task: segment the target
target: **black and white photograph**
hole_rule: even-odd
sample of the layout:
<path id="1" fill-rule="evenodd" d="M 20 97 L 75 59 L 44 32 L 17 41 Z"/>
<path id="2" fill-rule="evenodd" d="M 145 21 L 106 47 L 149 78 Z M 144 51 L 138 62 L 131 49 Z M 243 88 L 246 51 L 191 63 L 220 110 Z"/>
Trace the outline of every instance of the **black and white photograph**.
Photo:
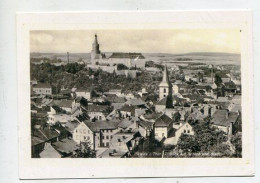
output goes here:
<path id="1" fill-rule="evenodd" d="M 242 158 L 242 122 L 242 113 L 241 98 L 243 94 L 241 88 L 241 30 L 228 28 L 222 29 L 211 28 L 207 29 L 152 29 L 76 30 L 30 30 L 30 66 L 31 146 L 31 158 L 37 158 Z"/>
<path id="2" fill-rule="evenodd" d="M 23 179 L 83 178 L 176 177 L 205 176 L 251 176 L 254 172 L 254 152 L 253 85 L 252 34 L 251 13 L 247 11 L 228 11 L 194 12 L 98 12 L 74 13 L 18 14 L 17 19 L 17 51 L 19 135 L 19 176 Z"/>

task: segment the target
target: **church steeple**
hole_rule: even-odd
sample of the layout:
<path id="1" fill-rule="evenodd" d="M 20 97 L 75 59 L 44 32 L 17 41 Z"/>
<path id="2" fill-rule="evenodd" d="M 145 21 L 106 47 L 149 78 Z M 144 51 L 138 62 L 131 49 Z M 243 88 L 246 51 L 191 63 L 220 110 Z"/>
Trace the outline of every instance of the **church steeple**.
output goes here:
<path id="1" fill-rule="evenodd" d="M 96 61 L 101 58 L 101 51 L 99 50 L 99 46 L 97 36 L 97 34 L 95 34 L 95 36 L 93 44 L 92 43 L 91 58 L 92 64 L 94 64 L 95 66 Z"/>
<path id="2" fill-rule="evenodd" d="M 159 86 L 167 87 L 171 86 L 171 84 L 169 80 L 168 69 L 166 64 L 164 67 L 163 79 Z"/>
<path id="3" fill-rule="evenodd" d="M 98 45 L 97 34 L 95 34 L 95 38 L 94 43 L 96 45 Z"/>
<path id="4" fill-rule="evenodd" d="M 162 82 L 159 85 L 159 96 L 160 100 L 164 98 L 169 96 L 172 97 L 172 85 L 169 79 L 168 70 L 167 65 L 165 65 L 164 69 L 163 78 Z"/>

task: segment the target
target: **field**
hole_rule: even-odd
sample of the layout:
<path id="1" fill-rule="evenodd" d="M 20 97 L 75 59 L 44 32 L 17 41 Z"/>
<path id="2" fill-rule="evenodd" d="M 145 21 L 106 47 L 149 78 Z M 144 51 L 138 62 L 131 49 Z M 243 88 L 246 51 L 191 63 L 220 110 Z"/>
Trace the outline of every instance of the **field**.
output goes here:
<path id="1" fill-rule="evenodd" d="M 167 65 L 169 65 L 177 63 L 200 63 L 205 64 L 224 65 L 240 65 L 241 63 L 241 58 L 240 54 L 222 53 L 193 53 L 179 54 L 157 53 L 143 53 L 144 56 L 149 60 L 162 64 L 167 63 Z M 65 53 L 31 53 L 31 58 L 43 58 L 45 57 L 51 59 L 60 59 L 65 62 L 67 62 L 67 54 Z M 70 53 L 70 54 L 69 58 L 70 62 L 76 62 L 82 59 L 85 63 L 90 63 L 90 53 Z M 110 53 L 106 53 L 107 57 L 108 57 L 112 54 Z"/>

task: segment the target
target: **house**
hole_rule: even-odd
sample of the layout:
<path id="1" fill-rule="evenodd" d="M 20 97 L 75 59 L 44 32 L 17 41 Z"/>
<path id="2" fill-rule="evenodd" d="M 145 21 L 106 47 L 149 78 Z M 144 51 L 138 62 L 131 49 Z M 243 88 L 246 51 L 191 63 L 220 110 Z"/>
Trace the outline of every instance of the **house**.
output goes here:
<path id="1" fill-rule="evenodd" d="M 166 138 L 168 137 L 169 133 L 172 128 L 173 124 L 173 122 L 171 118 L 164 114 L 163 115 L 156 119 L 154 125 L 154 130 L 155 138 L 157 138 L 161 140 L 161 139 Z"/>
<path id="2" fill-rule="evenodd" d="M 79 97 L 83 97 L 88 100 L 90 100 L 92 97 L 92 93 L 90 89 L 82 88 L 77 88 L 75 91 L 76 96 Z"/>
<path id="3" fill-rule="evenodd" d="M 52 125 L 56 123 L 56 122 L 60 122 L 60 123 L 64 124 L 71 120 L 72 120 L 72 119 L 70 114 L 66 114 L 66 112 L 59 107 L 57 106 L 51 106 L 50 108 L 50 112 L 46 113 L 48 114 L 48 119 L 47 123 L 51 124 Z"/>
<path id="4" fill-rule="evenodd" d="M 73 102 L 75 101 L 71 100 L 62 100 L 58 102 L 57 105 L 58 106 L 63 110 L 67 112 L 67 113 L 71 113 L 72 112 Z"/>
<path id="5" fill-rule="evenodd" d="M 120 89 L 110 89 L 108 93 L 111 94 L 113 94 L 117 96 L 121 96 L 122 92 L 122 90 Z"/>
<path id="6" fill-rule="evenodd" d="M 230 137 L 233 133 L 233 127 L 238 124 L 236 124 L 238 121 L 240 115 L 239 112 L 230 112 L 227 110 L 216 110 L 212 117 L 211 122 L 212 126 L 214 126 L 228 134 Z"/>
<path id="7" fill-rule="evenodd" d="M 64 126 L 69 133 L 68 137 L 72 137 L 74 129 L 81 123 L 77 120 L 71 120 L 73 121 L 68 121 L 68 122 L 64 124 Z"/>
<path id="8" fill-rule="evenodd" d="M 92 105 L 88 105 L 88 110 L 87 108 L 88 114 L 91 120 L 105 120 L 107 115 L 111 112 L 111 110 L 110 106 L 106 105 L 98 105 L 94 104 Z"/>
<path id="9" fill-rule="evenodd" d="M 35 93 L 37 95 L 52 95 L 52 88 L 50 84 L 44 83 L 37 83 L 36 85 L 32 86 L 32 90 L 34 94 Z"/>
<path id="10" fill-rule="evenodd" d="M 45 146 L 45 140 L 43 140 L 40 138 L 36 136 L 33 136 L 32 134 L 31 139 L 31 156 L 32 158 L 36 158 L 39 157 L 39 153 L 43 151 Z"/>
<path id="11" fill-rule="evenodd" d="M 95 149 L 96 146 L 100 146 L 99 141 L 99 136 L 96 132 L 91 130 L 87 124 L 86 122 L 81 122 L 73 131 L 73 137 L 72 137 L 74 141 L 78 144 L 81 142 L 84 142 L 88 141 L 92 145 L 92 149 Z"/>
<path id="12" fill-rule="evenodd" d="M 177 145 L 178 141 L 182 134 L 190 135 L 194 135 L 195 133 L 191 125 L 187 122 L 175 122 L 173 125 L 173 131 L 172 136 L 166 139 L 165 138 L 164 145 L 168 146 L 166 145 Z"/>
<path id="13" fill-rule="evenodd" d="M 81 142 L 89 141 L 92 146 L 93 150 L 94 149 L 98 147 L 109 147 L 109 143 L 114 133 L 115 134 L 118 130 L 118 121 L 97 121 L 93 122 L 87 121 L 85 121 L 81 123 L 74 129 L 73 134 L 73 140 L 77 143 L 79 144 Z"/>
<path id="14" fill-rule="evenodd" d="M 158 101 L 155 105 L 155 111 L 158 112 L 163 112 L 166 108 L 166 104 L 167 98 L 166 97 Z"/>
<path id="15" fill-rule="evenodd" d="M 32 87 L 32 91 L 36 94 L 39 95 L 43 94 L 44 95 L 52 95 L 52 88 L 50 84 L 44 83 L 38 83 Z"/>
<path id="16" fill-rule="evenodd" d="M 175 124 L 175 130 L 176 130 L 174 134 L 174 144 L 175 146 L 178 142 L 178 141 L 182 134 L 190 135 L 194 135 L 195 133 L 192 126 L 187 122 L 180 122 L 179 125 L 177 125 Z M 177 126 L 177 129 L 176 127 Z"/>
<path id="17" fill-rule="evenodd" d="M 137 131 L 123 131 L 123 130 L 115 134 L 111 140 L 111 143 L 109 149 L 108 149 L 101 154 L 100 153 L 99 158 L 120 158 L 132 156 L 130 155 L 133 154 L 135 150 L 138 146 L 141 139 L 140 133 Z"/>
<path id="18" fill-rule="evenodd" d="M 145 108 L 146 107 L 146 103 L 139 98 L 138 99 L 134 98 L 133 99 L 129 99 L 129 100 L 125 102 L 126 105 L 135 106 L 139 108 Z"/>
<path id="19" fill-rule="evenodd" d="M 40 152 L 42 152 L 46 146 L 46 143 L 53 143 L 58 141 L 60 136 L 60 132 L 59 134 L 56 130 L 49 126 L 45 127 L 38 125 L 37 125 L 38 127 L 34 129 L 32 129 L 31 136 L 31 149 L 32 157 L 39 157 Z"/>
<path id="20" fill-rule="evenodd" d="M 153 129 L 153 127 L 154 123 L 152 122 L 147 121 L 140 119 L 141 120 L 137 121 L 137 124 L 138 130 L 140 133 L 142 137 L 146 137 L 150 136 Z"/>
<path id="21" fill-rule="evenodd" d="M 129 105 L 125 105 L 119 110 L 122 118 L 123 118 L 131 117 L 132 115 L 132 117 L 135 116 L 135 111 L 136 107 L 134 106 Z"/>
<path id="22" fill-rule="evenodd" d="M 64 138 L 66 139 L 63 139 L 59 141 L 52 143 L 52 147 L 63 157 L 68 157 L 72 155 L 73 155 L 74 152 L 79 149 L 79 148 L 77 144 L 73 139 L 69 138 Z"/>
<path id="23" fill-rule="evenodd" d="M 62 156 L 58 151 L 54 149 L 50 143 L 46 143 L 46 144 L 43 150 L 39 155 L 40 158 L 61 158 Z"/>
<path id="24" fill-rule="evenodd" d="M 108 96 L 107 95 L 106 100 L 111 103 L 111 107 L 112 105 L 115 111 L 116 110 L 122 108 L 124 104 L 126 101 L 127 100 L 123 97 L 112 96 Z"/>

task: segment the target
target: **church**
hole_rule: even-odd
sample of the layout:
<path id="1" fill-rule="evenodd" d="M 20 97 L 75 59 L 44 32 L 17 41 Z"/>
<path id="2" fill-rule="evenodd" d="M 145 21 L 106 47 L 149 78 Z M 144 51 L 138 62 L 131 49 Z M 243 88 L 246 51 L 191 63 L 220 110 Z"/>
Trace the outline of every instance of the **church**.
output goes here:
<path id="1" fill-rule="evenodd" d="M 163 78 L 160 84 L 159 85 L 159 100 L 156 104 L 155 106 L 155 110 L 158 112 L 162 112 L 163 111 L 167 108 L 172 108 L 173 106 L 173 87 L 169 79 L 169 77 L 167 65 L 165 65 L 164 69 Z"/>
<path id="2" fill-rule="evenodd" d="M 108 66 L 114 66 L 119 64 L 123 64 L 127 66 L 129 68 L 133 67 L 140 68 L 145 68 L 145 62 L 147 61 L 145 57 L 140 53 L 132 53 L 126 52 L 128 53 L 122 52 L 116 52 L 112 53 L 110 57 L 106 58 L 106 55 L 100 51 L 97 35 L 95 33 L 95 36 L 94 41 L 92 45 L 91 56 L 91 63 L 94 67 L 95 65 Z"/>

